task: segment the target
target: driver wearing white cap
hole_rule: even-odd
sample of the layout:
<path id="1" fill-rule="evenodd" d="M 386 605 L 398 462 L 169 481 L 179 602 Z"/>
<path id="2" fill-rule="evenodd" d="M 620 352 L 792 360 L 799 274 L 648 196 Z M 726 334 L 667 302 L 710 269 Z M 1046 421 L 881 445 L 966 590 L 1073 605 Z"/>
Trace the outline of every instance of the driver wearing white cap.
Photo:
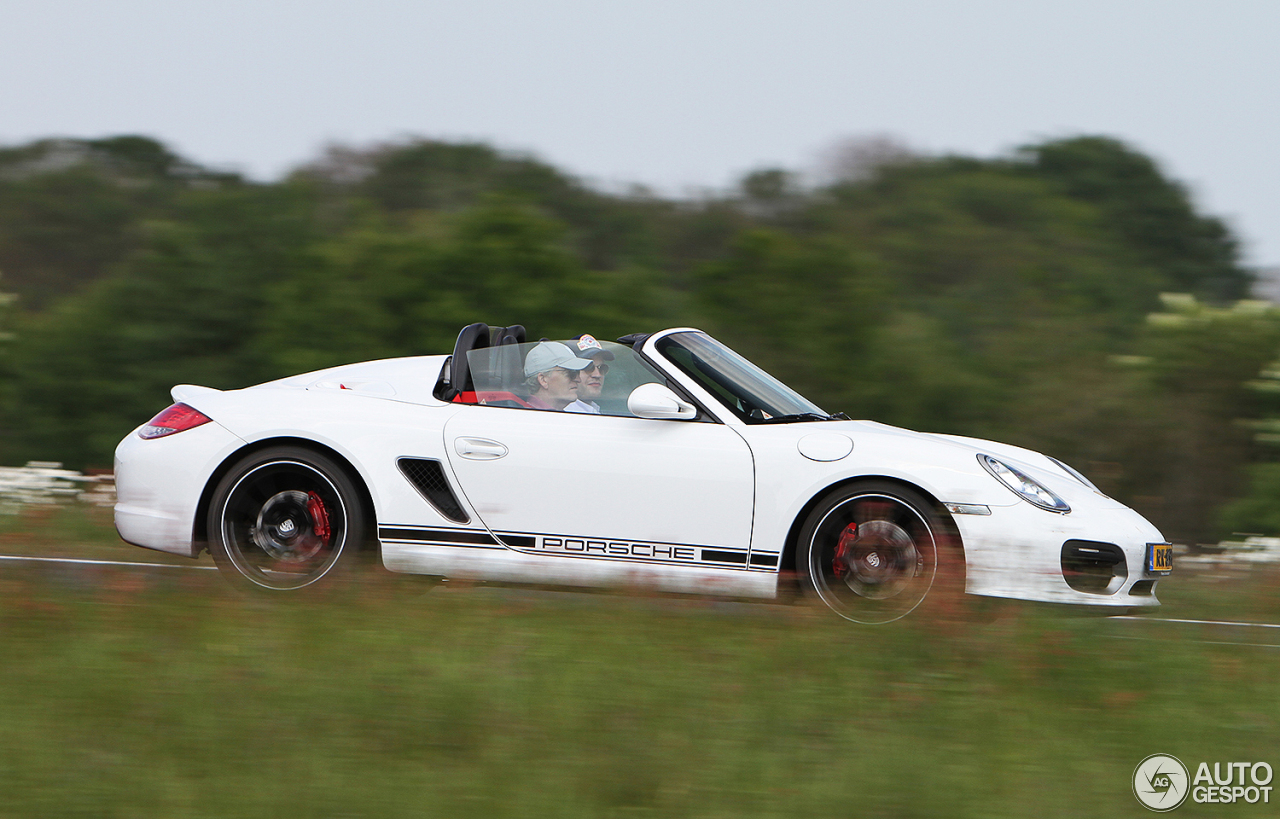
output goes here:
<path id="1" fill-rule="evenodd" d="M 577 357 L 568 346 L 560 342 L 542 341 L 527 354 L 524 366 L 525 383 L 530 395 L 528 402 L 532 407 L 542 409 L 563 410 L 578 398 L 578 376 L 580 371 L 591 365 L 592 361 Z"/>

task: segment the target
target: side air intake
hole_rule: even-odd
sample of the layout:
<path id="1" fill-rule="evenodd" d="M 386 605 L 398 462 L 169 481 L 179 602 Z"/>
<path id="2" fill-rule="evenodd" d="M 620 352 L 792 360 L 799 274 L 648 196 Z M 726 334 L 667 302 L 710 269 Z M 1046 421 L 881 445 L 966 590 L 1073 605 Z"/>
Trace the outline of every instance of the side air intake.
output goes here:
<path id="1" fill-rule="evenodd" d="M 401 458 L 397 461 L 398 467 L 407 479 L 439 513 L 448 519 L 463 524 L 469 523 L 469 517 L 460 505 L 449 484 L 440 461 L 427 459 Z"/>

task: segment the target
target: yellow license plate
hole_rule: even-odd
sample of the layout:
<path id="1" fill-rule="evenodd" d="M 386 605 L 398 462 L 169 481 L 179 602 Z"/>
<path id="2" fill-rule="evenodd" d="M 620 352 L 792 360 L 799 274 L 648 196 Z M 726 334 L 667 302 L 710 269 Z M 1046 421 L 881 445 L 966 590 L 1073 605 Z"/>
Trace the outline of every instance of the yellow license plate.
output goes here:
<path id="1" fill-rule="evenodd" d="M 1171 544 L 1148 544 L 1146 568 L 1149 573 L 1159 573 L 1166 574 L 1172 571 L 1173 565 L 1173 553 Z"/>

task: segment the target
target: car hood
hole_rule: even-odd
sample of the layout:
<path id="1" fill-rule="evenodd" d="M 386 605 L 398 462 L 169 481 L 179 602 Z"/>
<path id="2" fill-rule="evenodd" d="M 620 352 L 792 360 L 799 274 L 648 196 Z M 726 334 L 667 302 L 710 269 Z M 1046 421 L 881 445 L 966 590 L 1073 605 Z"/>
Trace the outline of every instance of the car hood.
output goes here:
<path id="1" fill-rule="evenodd" d="M 837 455 L 829 460 L 839 461 L 843 454 L 829 441 L 838 437 L 846 437 L 853 442 L 853 451 L 875 450 L 884 459 L 910 463 L 922 468 L 927 465 L 942 466 L 957 479 L 961 474 L 978 477 L 983 486 L 990 477 L 978 461 L 978 455 L 989 455 L 1019 469 L 1057 493 L 1074 506 L 1084 501 L 1090 505 L 1122 506 L 1082 482 L 1050 457 L 1034 450 L 988 440 L 947 434 L 924 433 L 867 420 L 777 424 L 744 427 L 744 436 L 748 441 L 761 436 L 791 440 L 803 452 L 806 448 L 833 450 Z"/>
<path id="2" fill-rule="evenodd" d="M 984 439 L 941 433 L 923 433 L 872 421 L 858 421 L 836 422 L 821 425 L 822 429 L 854 435 L 875 435 L 896 436 L 922 442 L 930 442 L 954 448 L 959 448 L 973 453 L 975 457 L 980 454 L 990 455 L 1023 466 L 1047 471 L 1055 476 L 1064 476 L 1074 483 L 1079 483 L 1077 478 L 1064 470 L 1052 458 L 1034 450 Z"/>

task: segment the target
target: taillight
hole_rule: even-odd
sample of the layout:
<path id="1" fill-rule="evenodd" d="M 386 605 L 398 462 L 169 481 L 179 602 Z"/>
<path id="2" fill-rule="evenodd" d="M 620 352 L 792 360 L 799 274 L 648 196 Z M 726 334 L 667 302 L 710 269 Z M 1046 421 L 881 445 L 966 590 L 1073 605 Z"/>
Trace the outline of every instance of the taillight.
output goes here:
<path id="1" fill-rule="evenodd" d="M 177 403 L 162 411 L 138 430 L 139 436 L 145 439 L 152 439 L 166 436 L 202 425 L 211 421 L 211 419 L 189 405 L 182 403 Z"/>

